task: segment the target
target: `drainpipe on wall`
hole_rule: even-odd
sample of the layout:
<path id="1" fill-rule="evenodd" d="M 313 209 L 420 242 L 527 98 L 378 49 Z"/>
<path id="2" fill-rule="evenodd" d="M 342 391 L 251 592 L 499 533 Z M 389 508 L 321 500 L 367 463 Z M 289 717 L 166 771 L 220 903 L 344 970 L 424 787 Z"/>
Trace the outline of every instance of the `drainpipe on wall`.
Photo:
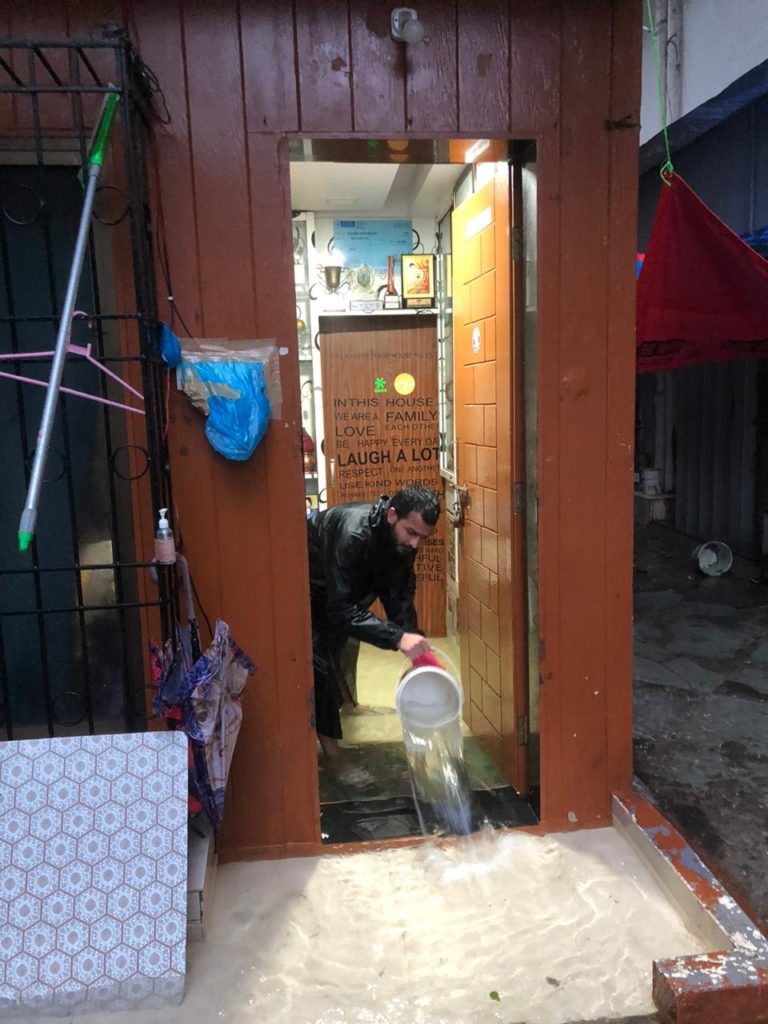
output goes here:
<path id="1" fill-rule="evenodd" d="M 680 118 L 683 112 L 682 63 L 683 12 L 681 0 L 653 0 L 654 16 L 659 57 L 662 92 L 666 106 L 667 120 L 670 124 Z M 659 484 L 664 495 L 674 493 L 673 429 L 674 425 L 674 380 L 670 371 L 656 373 L 654 457 L 653 465 L 659 474 Z"/>
<path id="2" fill-rule="evenodd" d="M 652 0 L 652 6 L 659 60 L 659 72 L 661 79 L 661 89 L 664 99 L 667 124 L 671 124 L 683 116 L 683 49 L 684 27 L 683 0 Z"/>
<path id="3" fill-rule="evenodd" d="M 665 375 L 666 379 L 665 402 L 665 418 L 664 457 L 662 481 L 662 489 L 665 494 L 672 494 L 675 490 L 675 471 L 673 447 L 673 434 L 675 418 L 675 377 L 673 371 L 668 371 Z"/>
<path id="4" fill-rule="evenodd" d="M 665 470 L 667 444 L 666 439 L 668 431 L 667 420 L 667 385 L 668 371 L 656 371 L 656 387 L 654 399 L 654 444 L 653 467 L 659 474 L 659 485 L 663 490 L 667 490 L 664 483 L 666 475 Z"/>
<path id="5" fill-rule="evenodd" d="M 684 23 L 683 0 L 667 0 L 666 38 L 665 42 L 666 92 L 669 122 L 673 123 L 683 116 L 683 31 Z M 673 433 L 675 418 L 675 375 L 668 371 L 665 376 L 665 419 L 664 456 L 662 486 L 664 493 L 673 493 L 675 488 L 673 448 Z"/>
<path id="6" fill-rule="evenodd" d="M 683 49 L 683 15 L 682 0 L 667 0 L 666 33 L 667 37 L 665 42 L 666 88 L 665 94 L 667 98 L 668 119 L 671 124 L 683 116 L 683 80 L 682 71 Z"/>
<path id="7" fill-rule="evenodd" d="M 664 98 L 667 115 L 669 110 L 668 95 L 668 28 L 668 12 L 669 0 L 653 0 L 652 4 L 658 55 L 659 55 L 659 72 L 661 79 L 661 91 Z"/>

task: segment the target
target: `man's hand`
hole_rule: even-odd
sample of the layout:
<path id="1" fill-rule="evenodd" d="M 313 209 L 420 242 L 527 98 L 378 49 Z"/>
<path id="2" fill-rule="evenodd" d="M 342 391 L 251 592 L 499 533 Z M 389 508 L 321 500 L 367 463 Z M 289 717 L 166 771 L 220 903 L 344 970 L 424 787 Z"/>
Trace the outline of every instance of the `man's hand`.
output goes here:
<path id="1" fill-rule="evenodd" d="M 419 634 L 405 632 L 398 643 L 398 650 L 411 660 L 413 660 L 425 654 L 431 650 L 431 646 L 424 637 Z"/>

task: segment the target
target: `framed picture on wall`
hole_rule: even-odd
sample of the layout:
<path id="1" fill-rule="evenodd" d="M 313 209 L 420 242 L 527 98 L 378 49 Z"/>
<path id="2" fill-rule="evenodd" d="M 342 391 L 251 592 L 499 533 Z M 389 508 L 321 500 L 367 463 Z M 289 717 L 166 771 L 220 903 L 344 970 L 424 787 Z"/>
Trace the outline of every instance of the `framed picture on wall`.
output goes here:
<path id="1" fill-rule="evenodd" d="M 408 308 L 433 307 L 435 298 L 435 258 L 433 254 L 419 253 L 409 253 L 401 255 L 401 274 L 403 307 Z"/>

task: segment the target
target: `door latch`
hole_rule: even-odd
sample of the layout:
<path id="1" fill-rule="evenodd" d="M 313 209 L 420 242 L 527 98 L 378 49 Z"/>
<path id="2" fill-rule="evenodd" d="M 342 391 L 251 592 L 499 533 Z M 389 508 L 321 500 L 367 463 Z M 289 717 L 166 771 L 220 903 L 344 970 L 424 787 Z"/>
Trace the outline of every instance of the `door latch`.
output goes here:
<path id="1" fill-rule="evenodd" d="M 455 499 L 451 508 L 447 510 L 447 517 L 452 526 L 457 529 L 463 526 L 465 521 L 465 510 L 471 506 L 469 490 L 467 485 L 454 485 Z"/>

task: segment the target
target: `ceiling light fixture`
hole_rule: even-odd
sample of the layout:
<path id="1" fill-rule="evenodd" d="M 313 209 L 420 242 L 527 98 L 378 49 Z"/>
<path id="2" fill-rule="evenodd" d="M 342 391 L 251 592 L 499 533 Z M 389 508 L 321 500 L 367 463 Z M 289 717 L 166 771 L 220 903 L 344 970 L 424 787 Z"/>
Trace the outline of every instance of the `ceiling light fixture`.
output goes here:
<path id="1" fill-rule="evenodd" d="M 394 40 L 412 44 L 420 42 L 424 39 L 425 33 L 424 27 L 419 18 L 415 9 L 408 7 L 393 8 L 391 15 L 391 35 Z"/>
<path id="2" fill-rule="evenodd" d="M 477 140 L 467 148 L 464 159 L 468 163 L 474 162 L 480 155 L 489 149 L 490 145 L 490 140 Z"/>

